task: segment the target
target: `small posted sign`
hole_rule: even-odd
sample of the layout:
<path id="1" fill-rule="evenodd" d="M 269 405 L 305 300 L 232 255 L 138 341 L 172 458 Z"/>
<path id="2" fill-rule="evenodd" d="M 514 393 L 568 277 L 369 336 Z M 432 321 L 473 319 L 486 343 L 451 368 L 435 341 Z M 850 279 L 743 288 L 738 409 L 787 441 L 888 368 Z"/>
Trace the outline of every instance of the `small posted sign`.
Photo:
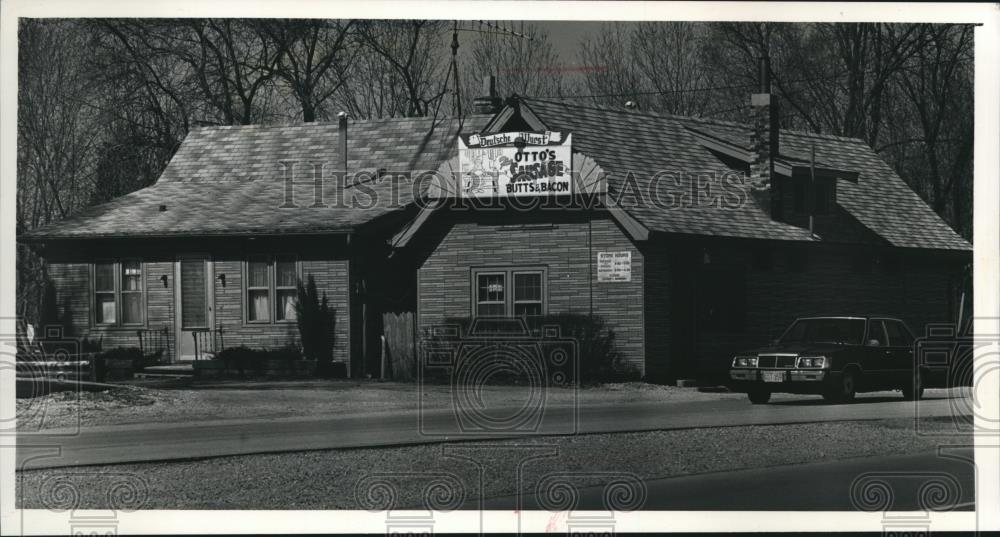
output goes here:
<path id="1" fill-rule="evenodd" d="M 597 263 L 598 282 L 631 282 L 631 251 L 617 251 L 615 252 L 598 252 Z"/>

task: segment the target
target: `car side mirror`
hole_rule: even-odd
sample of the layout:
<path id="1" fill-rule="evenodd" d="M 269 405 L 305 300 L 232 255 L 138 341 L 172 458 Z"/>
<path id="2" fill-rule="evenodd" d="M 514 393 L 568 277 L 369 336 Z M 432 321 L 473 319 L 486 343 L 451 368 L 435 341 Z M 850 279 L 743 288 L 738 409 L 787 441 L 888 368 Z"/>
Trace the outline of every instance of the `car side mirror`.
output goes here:
<path id="1" fill-rule="evenodd" d="M 876 339 L 871 339 L 866 343 L 870 346 L 872 346 L 877 347 L 881 345 L 880 341 Z"/>

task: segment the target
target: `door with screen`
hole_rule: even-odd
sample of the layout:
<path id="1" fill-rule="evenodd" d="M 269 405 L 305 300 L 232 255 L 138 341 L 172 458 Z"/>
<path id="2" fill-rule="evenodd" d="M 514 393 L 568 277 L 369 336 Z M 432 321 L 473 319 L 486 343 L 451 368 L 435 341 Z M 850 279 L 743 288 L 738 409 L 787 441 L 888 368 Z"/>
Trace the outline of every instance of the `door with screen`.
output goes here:
<path id="1" fill-rule="evenodd" d="M 194 332 L 208 330 L 213 326 L 211 276 L 212 268 L 210 260 L 206 257 L 189 256 L 178 259 L 176 266 L 176 279 L 177 283 L 175 292 L 177 348 L 179 360 L 196 360 Z"/>

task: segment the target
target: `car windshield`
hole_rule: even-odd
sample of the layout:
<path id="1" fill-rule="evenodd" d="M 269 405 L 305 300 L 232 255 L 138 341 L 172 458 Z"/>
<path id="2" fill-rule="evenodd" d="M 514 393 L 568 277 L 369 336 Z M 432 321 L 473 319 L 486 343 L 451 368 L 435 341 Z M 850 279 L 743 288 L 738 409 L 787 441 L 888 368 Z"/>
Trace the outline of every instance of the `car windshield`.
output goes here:
<path id="1" fill-rule="evenodd" d="M 848 319 L 826 318 L 824 319 L 802 319 L 795 321 L 792 325 L 780 339 L 780 343 L 824 343 L 851 344 L 860 345 L 864 336 L 865 323 L 864 319 Z"/>

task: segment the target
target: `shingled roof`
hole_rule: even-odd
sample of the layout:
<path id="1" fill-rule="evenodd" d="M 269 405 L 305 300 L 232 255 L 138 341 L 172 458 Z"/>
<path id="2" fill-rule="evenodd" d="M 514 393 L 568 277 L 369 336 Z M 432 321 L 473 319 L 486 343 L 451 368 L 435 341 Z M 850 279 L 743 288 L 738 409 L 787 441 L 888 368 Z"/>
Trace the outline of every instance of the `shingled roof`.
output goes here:
<path id="1" fill-rule="evenodd" d="M 781 130 L 779 146 L 789 160 L 799 160 L 815 146 L 817 162 L 851 172 L 852 180 L 838 180 L 837 205 L 852 217 L 857 230 L 845 230 L 817 238 L 803 228 L 772 220 L 755 202 L 734 207 L 667 207 L 653 203 L 646 189 L 655 174 L 678 172 L 687 180 L 699 173 L 721 174 L 733 171 L 696 138 L 705 133 L 749 151 L 750 128 L 736 123 L 599 108 L 575 103 L 531 98 L 522 100 L 549 129 L 573 132 L 574 152 L 594 159 L 607 174 L 609 190 L 632 217 L 653 232 L 794 241 L 877 242 L 891 246 L 970 251 L 971 245 L 959 236 L 862 140 Z M 371 181 L 344 188 L 335 180 L 324 181 L 325 203 L 338 199 L 357 200 L 359 206 L 314 207 L 313 171 L 301 163 L 326 163 L 325 176 L 331 177 L 340 162 L 337 124 L 313 123 L 295 126 L 210 127 L 192 130 L 155 185 L 81 212 L 21 237 L 31 240 L 100 237 L 304 233 L 345 232 L 413 202 L 411 188 L 400 188 L 391 196 L 393 181 Z M 457 134 L 480 131 L 489 121 L 491 116 L 475 116 L 462 120 L 403 119 L 352 121 L 348 131 L 348 171 L 403 173 L 431 171 L 456 155 Z M 289 161 L 297 162 L 293 195 L 297 208 L 288 208 L 285 175 Z M 636 197 L 625 182 L 630 174 L 645 196 Z"/>
<path id="2" fill-rule="evenodd" d="M 338 124 L 312 123 L 293 126 L 231 126 L 192 129 L 155 185 L 87 209 L 61 221 L 25 234 L 25 240 L 102 237 L 320 233 L 348 231 L 413 202 L 413 181 L 399 182 L 372 180 L 381 169 L 390 174 L 433 171 L 443 162 L 457 153 L 457 135 L 463 131 L 478 130 L 491 116 L 477 115 L 461 121 L 424 118 L 403 118 L 350 122 L 348 129 L 348 170 L 352 173 L 345 188 L 335 175 L 341 166 Z M 314 164 L 322 164 L 323 207 L 315 207 Z M 287 190 L 286 173 L 293 178 L 291 193 Z"/>
<path id="3" fill-rule="evenodd" d="M 749 152 L 750 127 L 736 123 L 644 113 L 541 99 L 524 99 L 534 114 L 551 128 L 574 132 L 574 151 L 586 154 L 598 162 L 608 175 L 609 188 L 624 189 L 626 176 L 631 172 L 639 185 L 645 185 L 654 174 L 665 172 L 687 172 L 687 181 L 699 173 L 724 173 L 731 169 L 695 139 L 695 131 L 707 132 Z M 855 180 L 838 180 L 837 203 L 855 220 L 887 244 L 898 247 L 956 250 L 971 250 L 971 246 L 932 210 L 863 140 L 827 135 L 781 130 L 778 139 L 782 154 L 798 161 L 814 147 L 817 161 L 857 174 Z M 675 233 L 769 239 L 811 241 L 837 239 L 852 242 L 864 241 L 853 230 L 838 230 L 826 237 L 815 238 L 805 229 L 771 220 L 766 211 L 754 203 L 741 204 L 735 208 L 711 207 L 665 207 L 652 203 L 648 196 L 639 200 L 624 200 L 630 213 L 650 230 Z M 683 182 L 678 190 L 684 191 L 689 185 Z"/>

